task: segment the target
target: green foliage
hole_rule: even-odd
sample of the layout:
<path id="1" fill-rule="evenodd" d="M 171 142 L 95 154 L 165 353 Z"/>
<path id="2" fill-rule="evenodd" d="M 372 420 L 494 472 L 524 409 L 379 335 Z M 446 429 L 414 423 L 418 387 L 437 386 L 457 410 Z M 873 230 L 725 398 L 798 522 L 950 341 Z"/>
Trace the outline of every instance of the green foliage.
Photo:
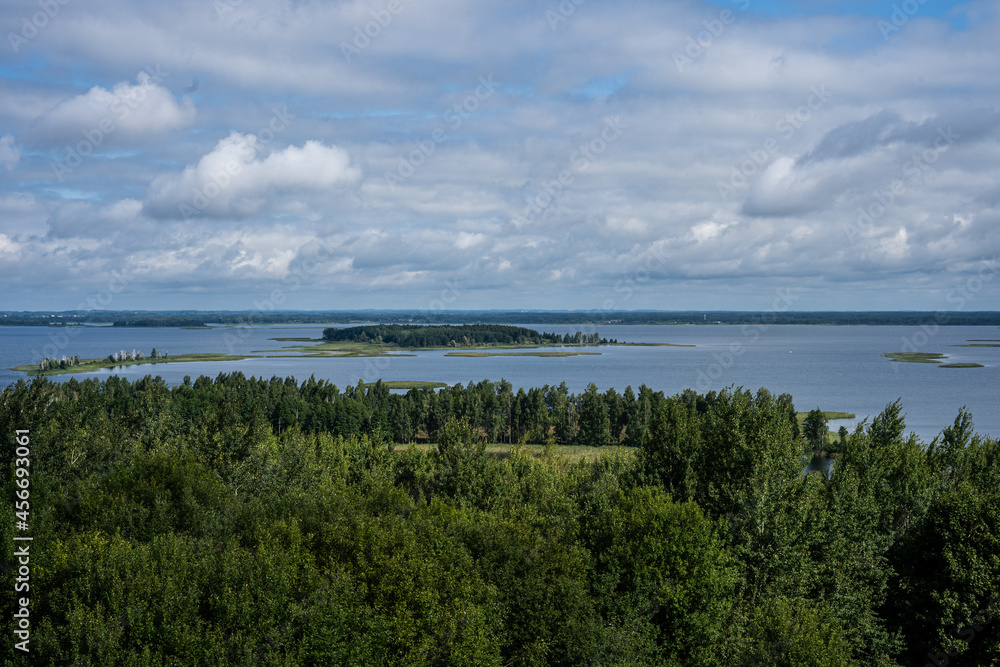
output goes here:
<path id="1" fill-rule="evenodd" d="M 599 394 L 595 384 L 591 383 L 587 387 L 585 393 L 580 397 L 579 406 L 579 430 L 577 436 L 579 444 L 586 446 L 604 446 L 610 444 L 611 438 L 611 421 L 609 415 L 609 409 L 604 397 Z"/>
<path id="2" fill-rule="evenodd" d="M 608 343 L 595 333 L 585 334 L 578 332 L 573 336 L 541 332 L 523 327 L 495 324 L 481 324 L 453 326 L 435 326 L 383 324 L 340 328 L 328 328 L 323 331 L 324 340 L 337 342 L 344 341 L 390 345 L 411 348 L 444 347 L 454 346 L 469 347 L 488 345 L 536 345 L 591 344 Z"/>
<path id="3" fill-rule="evenodd" d="M 594 584 L 607 608 L 606 614 L 616 626 L 624 628 L 645 628 L 655 642 L 656 664 L 683 665 L 717 665 L 719 648 L 726 633 L 726 622 L 732 603 L 732 594 L 737 577 L 736 568 L 725 550 L 713 524 L 694 503 L 675 503 L 660 488 L 639 487 L 625 493 L 614 502 L 586 518 L 587 544 L 594 554 Z"/>
<path id="4" fill-rule="evenodd" d="M 480 504 L 485 501 L 490 489 L 484 488 L 486 471 L 489 465 L 485 452 L 486 439 L 474 431 L 466 420 L 448 420 L 439 432 L 437 450 L 437 463 L 434 479 L 434 492 L 443 494 L 448 497 L 469 499 L 473 503 Z"/>
<path id="5" fill-rule="evenodd" d="M 238 372 L 167 387 L 160 379 L 16 383 L 0 392 L 0 428 L 31 430 L 32 664 L 135 665 L 857 665 L 997 664 L 1000 562 L 1000 442 L 978 436 L 965 410 L 929 447 L 907 434 L 898 402 L 846 438 L 832 477 L 804 473 L 804 442 L 796 434 L 791 396 L 731 389 L 701 396 L 690 390 L 672 398 L 646 388 L 570 393 L 565 384 L 517 391 L 504 381 L 394 394 L 381 382 L 340 388 L 320 380 L 247 379 Z M 512 444 L 508 456 L 488 455 L 486 442 L 534 440 L 598 446 L 621 443 L 642 445 L 635 456 L 606 449 L 588 463 L 570 463 L 553 445 L 541 459 Z M 16 520 L 12 503 L 0 504 L 0 539 L 11 545 Z M 431 439 L 431 447 L 393 449 L 393 442 Z M 15 601 L 7 595 L 0 609 L 11 620 Z M 14 476 L 2 481 L 5 497 L 13 498 Z M 4 461 L 12 471 L 13 450 L 7 447 Z"/>
<path id="6" fill-rule="evenodd" d="M 828 431 L 828 419 L 818 407 L 809 412 L 803 423 L 803 434 L 815 453 L 821 452 L 826 442 Z"/>
<path id="7" fill-rule="evenodd" d="M 1000 614 L 1000 492 L 996 489 L 980 490 L 964 482 L 935 498 L 918 524 L 889 554 L 897 574 L 894 582 L 897 593 L 888 600 L 886 606 L 887 615 L 903 632 L 908 649 L 906 655 L 915 661 L 928 654 L 945 653 L 952 659 L 949 664 L 968 665 L 988 664 L 988 656 L 1000 657 L 1000 632 L 988 621 Z"/>
<path id="8" fill-rule="evenodd" d="M 738 664 L 747 666 L 792 667 L 847 667 L 855 664 L 850 655 L 850 648 L 843 636 L 840 624 L 833 614 L 819 605 L 800 600 L 791 602 L 776 597 L 756 610 L 750 620 L 746 645 L 742 649 Z"/>

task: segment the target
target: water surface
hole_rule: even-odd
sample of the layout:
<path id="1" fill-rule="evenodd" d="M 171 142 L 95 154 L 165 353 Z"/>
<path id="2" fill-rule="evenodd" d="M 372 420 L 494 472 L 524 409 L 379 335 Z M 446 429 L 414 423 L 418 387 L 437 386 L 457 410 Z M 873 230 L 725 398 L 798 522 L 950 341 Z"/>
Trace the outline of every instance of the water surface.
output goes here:
<path id="1" fill-rule="evenodd" d="M 184 378 L 241 371 L 247 376 L 268 377 L 324 378 L 341 386 L 378 380 L 430 380 L 452 384 L 505 379 L 517 388 L 566 383 L 572 392 L 582 392 L 591 381 L 601 389 L 646 386 L 672 395 L 689 387 L 703 392 L 733 385 L 792 394 L 798 410 L 817 408 L 856 413 L 859 419 L 831 423 L 833 430 L 881 412 L 887 404 L 901 398 L 908 428 L 928 441 L 953 421 L 960 406 L 971 410 L 978 432 L 1000 438 L 1000 348 L 952 348 L 971 339 L 1000 339 L 1000 327 L 940 327 L 926 339 L 916 327 L 818 326 L 792 325 L 757 327 L 722 325 L 648 325 L 595 327 L 602 336 L 627 342 L 692 344 L 698 347 L 614 347 L 586 348 L 602 355 L 553 358 L 524 357 L 448 358 L 443 350 L 416 351 L 410 356 L 371 358 L 267 358 L 256 351 L 292 347 L 299 343 L 270 341 L 276 337 L 320 338 L 323 325 L 283 325 L 200 329 L 83 327 L 74 329 L 0 326 L 0 387 L 25 376 L 5 369 L 58 353 L 88 358 L 103 357 L 120 349 L 149 351 L 153 348 L 173 354 L 207 352 L 255 355 L 253 359 L 236 362 L 206 362 L 145 365 L 114 369 L 115 374 L 132 379 L 158 374 L 170 385 L 180 384 Z M 896 363 L 880 356 L 884 352 L 903 351 L 917 342 L 917 351 L 947 353 L 950 362 L 984 363 L 985 368 L 947 369 L 931 364 Z M 563 333 L 595 329 L 562 325 L 531 325 L 534 329 Z M 111 369 L 93 373 L 53 376 L 57 379 L 110 376 Z"/>

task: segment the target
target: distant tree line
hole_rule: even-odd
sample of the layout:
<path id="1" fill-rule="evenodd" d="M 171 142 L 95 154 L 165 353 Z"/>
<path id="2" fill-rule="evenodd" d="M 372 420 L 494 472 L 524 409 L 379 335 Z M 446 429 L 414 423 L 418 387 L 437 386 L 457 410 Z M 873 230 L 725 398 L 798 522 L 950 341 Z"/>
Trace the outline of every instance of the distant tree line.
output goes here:
<path id="1" fill-rule="evenodd" d="M 621 394 L 612 388 L 602 392 L 592 383 L 581 394 L 570 393 L 565 383 L 514 391 L 510 381 L 483 381 L 439 389 L 412 389 L 404 394 L 391 392 L 382 382 L 346 386 L 343 390 L 325 380 L 312 378 L 299 385 L 289 378 L 249 379 L 238 373 L 218 376 L 214 382 L 203 376 L 192 383 L 188 380 L 173 390 L 175 411 L 192 421 L 212 414 L 222 393 L 239 392 L 249 412 L 243 416 L 244 420 L 259 414 L 277 435 L 291 427 L 306 433 L 326 433 L 343 437 L 375 437 L 396 443 L 439 442 L 443 428 L 451 421 L 462 420 L 489 442 L 597 446 L 639 446 L 648 432 L 652 417 L 668 403 L 678 402 L 700 415 L 709 412 L 717 399 L 715 391 L 701 396 L 691 389 L 671 398 L 642 384 L 637 393 L 629 386 Z M 792 396 L 783 394 L 774 400 L 782 407 L 795 438 L 799 436 Z"/>
<path id="2" fill-rule="evenodd" d="M 780 667 L 955 665 L 995 667 L 1000 653 L 1000 441 L 977 435 L 965 410 L 928 445 L 907 432 L 898 401 L 851 432 L 831 476 L 802 472 L 809 445 L 793 428 L 791 397 L 731 388 L 708 396 L 689 392 L 671 396 L 641 388 L 621 422 L 610 414 L 615 401 L 592 386 L 579 396 L 557 388 L 512 391 L 502 382 L 396 395 L 376 383 L 340 389 L 322 381 L 258 380 L 237 374 L 198 378 L 171 389 L 160 378 L 17 382 L 0 392 L 0 432 L 26 431 L 30 440 L 30 508 L 0 502 L 0 541 L 30 534 L 30 663 L 43 665 L 484 665 L 604 665 Z M 514 415 L 522 392 L 547 416 L 532 426 L 549 435 L 604 430 L 604 413 L 638 447 L 571 464 L 553 447 L 539 459 L 514 446 L 507 457 L 487 456 L 484 441 L 521 432 Z M 424 415 L 436 446 L 393 450 L 388 433 L 403 406 Z M 26 487 L 11 473 L 0 477 L 0 492 L 9 500 Z M 19 595 L 0 596 L 10 637 Z M 4 568 L 10 585 L 21 567 L 8 548 Z M 4 470 L 14 470 L 17 448 L 0 449 Z M 21 661 L 10 640 L 2 648 L 6 663 Z M 320 423 L 328 404 L 333 411 L 332 428 Z M 559 425 L 576 414 L 573 430 Z"/>
<path id="3" fill-rule="evenodd" d="M 118 319 L 114 320 L 113 327 L 132 327 L 139 328 L 162 327 L 206 327 L 205 319 L 201 317 L 194 317 L 164 314 L 162 315 L 148 316 L 144 316 L 140 318 Z"/>
<path id="4" fill-rule="evenodd" d="M 453 326 L 436 326 L 380 324 L 341 328 L 328 328 L 323 330 L 323 338 L 328 341 L 345 341 L 383 344 L 413 348 L 500 345 L 534 345 L 585 344 L 592 345 L 609 343 L 608 339 L 601 339 L 597 332 L 587 333 L 564 334 L 540 332 L 527 328 L 494 324 L 480 324 Z"/>
<path id="5" fill-rule="evenodd" d="M 784 311 L 585 311 L 370 311 L 90 311 L 0 312 L 0 326 L 33 326 L 120 322 L 127 326 L 173 327 L 188 326 L 203 326 L 207 323 L 234 325 L 261 324 L 391 323 L 410 324 L 463 324 L 471 321 L 489 324 L 533 325 L 668 324 L 702 324 L 756 325 L 761 324 L 938 326 L 1000 326 L 1000 311 L 941 312 L 901 311 Z"/>

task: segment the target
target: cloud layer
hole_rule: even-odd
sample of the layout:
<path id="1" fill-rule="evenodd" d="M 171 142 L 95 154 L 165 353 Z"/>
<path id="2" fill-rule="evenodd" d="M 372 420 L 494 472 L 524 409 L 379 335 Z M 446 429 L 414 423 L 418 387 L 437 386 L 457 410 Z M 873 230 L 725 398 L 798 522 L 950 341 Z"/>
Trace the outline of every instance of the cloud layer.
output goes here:
<path id="1" fill-rule="evenodd" d="M 889 3 L 700 2 L 474 3 L 468 0 L 295 2 L 181 0 L 175 4 L 103 0 L 67 5 L 28 38 L 21 34 L 36 5 L 10 2 L 0 8 L 0 26 L 20 37 L 3 58 L 0 94 L 0 278 L 8 285 L 1 308 L 72 307 L 119 274 L 131 276 L 115 307 L 248 308 L 278 290 L 288 308 L 431 308 L 447 290 L 450 308 L 765 309 L 780 287 L 800 290 L 799 308 L 949 310 L 946 294 L 1000 252 L 1000 133 L 995 2 L 929 3 L 900 18 Z M 1000 288 L 990 282 L 964 307 L 990 310 L 1000 305 Z"/>

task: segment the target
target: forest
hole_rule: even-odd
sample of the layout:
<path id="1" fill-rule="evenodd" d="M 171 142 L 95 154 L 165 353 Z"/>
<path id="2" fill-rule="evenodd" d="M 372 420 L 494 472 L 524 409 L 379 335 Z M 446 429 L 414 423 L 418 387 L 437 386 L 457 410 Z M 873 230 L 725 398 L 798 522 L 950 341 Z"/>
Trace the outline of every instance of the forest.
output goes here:
<path id="1" fill-rule="evenodd" d="M 384 344 L 410 348 L 496 346 L 609 344 L 608 339 L 601 339 L 596 332 L 568 334 L 539 332 L 533 329 L 507 325 L 489 324 L 480 324 L 452 326 L 439 326 L 378 324 L 341 328 L 328 328 L 323 330 L 323 339 L 327 341 L 343 341 Z"/>
<path id="2" fill-rule="evenodd" d="M 13 546 L 5 554 L 4 618 L 14 630 L 18 596 L 30 597 L 30 653 L 15 650 L 9 629 L 5 663 L 48 665 L 705 665 L 847 666 L 1000 665 L 1000 441 L 977 435 L 965 409 L 929 444 L 908 433 L 899 401 L 848 435 L 830 476 L 803 470 L 809 439 L 797 431 L 792 397 L 734 387 L 704 395 L 689 391 L 671 397 L 647 388 L 569 393 L 564 385 L 516 390 L 504 381 L 394 394 L 380 383 L 339 388 L 322 380 L 254 379 L 235 373 L 168 386 L 159 378 L 17 382 L 0 392 L 0 429 L 6 438 L 2 540 L 31 535 L 30 590 L 15 595 Z M 559 444 L 627 445 L 581 463 L 566 459 Z M 486 442 L 512 443 L 506 456 L 487 455 Z M 518 443 L 550 443 L 537 458 Z M 15 506 L 16 493 L 30 488 L 30 507 Z"/>

